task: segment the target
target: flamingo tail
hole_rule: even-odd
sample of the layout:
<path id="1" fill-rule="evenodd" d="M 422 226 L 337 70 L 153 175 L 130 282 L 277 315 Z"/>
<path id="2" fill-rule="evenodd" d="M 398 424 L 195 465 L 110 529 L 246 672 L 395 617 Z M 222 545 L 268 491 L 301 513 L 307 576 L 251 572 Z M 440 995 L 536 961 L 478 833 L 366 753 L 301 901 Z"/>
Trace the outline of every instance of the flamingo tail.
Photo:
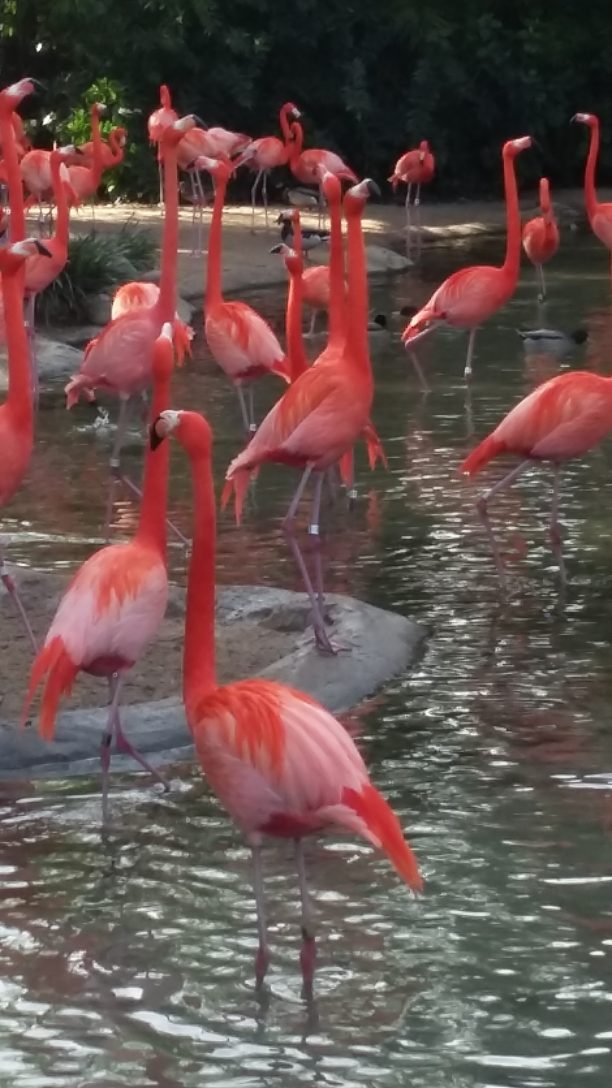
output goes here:
<path id="1" fill-rule="evenodd" d="M 399 821 L 385 800 L 370 783 L 366 783 L 359 791 L 345 786 L 342 796 L 342 806 L 352 811 L 358 819 L 362 835 L 386 854 L 400 876 L 415 892 L 423 891 L 423 882 L 415 856 L 405 839 Z"/>
<path id="2" fill-rule="evenodd" d="M 70 692 L 79 668 L 67 654 L 62 638 L 56 635 L 38 654 L 33 665 L 28 690 L 26 694 L 21 720 L 21 727 L 25 725 L 33 698 L 40 683 L 46 678 L 45 689 L 42 697 L 39 724 L 39 735 L 46 741 L 51 741 L 54 735 L 56 718 L 60 700 L 63 694 Z"/>
<path id="3" fill-rule="evenodd" d="M 72 408 L 80 399 L 82 394 L 91 402 L 95 400 L 95 394 L 89 379 L 85 376 L 81 374 L 75 374 L 67 384 L 64 391 L 67 397 L 66 405 L 68 409 Z"/>
<path id="4" fill-rule="evenodd" d="M 190 326 L 176 318 L 173 323 L 173 340 L 176 352 L 177 364 L 182 367 L 186 357 L 191 358 L 192 354 L 191 345 L 191 341 L 194 335 L 194 331 Z"/>
<path id="5" fill-rule="evenodd" d="M 253 473 L 253 469 L 237 470 L 233 476 L 225 482 L 221 497 L 221 507 L 223 511 L 230 500 L 233 492 L 234 499 L 236 522 L 239 526 L 241 522 L 245 496 Z"/>
<path id="6" fill-rule="evenodd" d="M 506 445 L 492 433 L 484 439 L 465 459 L 460 466 L 459 471 L 464 474 L 469 475 L 475 475 L 494 458 L 504 451 Z"/>
<path id="7" fill-rule="evenodd" d="M 351 448 L 342 455 L 338 463 L 339 470 L 341 479 L 344 486 L 349 487 L 353 484 L 354 467 L 353 469 L 354 458 L 353 449 Z"/>

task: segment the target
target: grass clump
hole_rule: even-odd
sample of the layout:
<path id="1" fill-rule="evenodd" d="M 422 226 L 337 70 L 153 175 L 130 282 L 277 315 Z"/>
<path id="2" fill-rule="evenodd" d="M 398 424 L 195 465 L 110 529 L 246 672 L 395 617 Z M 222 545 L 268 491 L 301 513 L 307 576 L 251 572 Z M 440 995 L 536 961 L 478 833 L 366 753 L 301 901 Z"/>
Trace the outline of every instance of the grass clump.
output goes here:
<path id="1" fill-rule="evenodd" d="M 158 250 L 149 233 L 141 229 L 127 225 L 116 233 L 101 234 L 93 231 L 86 235 L 71 237 L 69 242 L 68 259 L 65 269 L 48 288 L 37 297 L 36 314 L 38 321 L 44 324 L 78 324 L 87 321 L 87 301 L 89 296 L 111 291 L 119 285 L 136 279 L 143 273 L 154 267 Z"/>

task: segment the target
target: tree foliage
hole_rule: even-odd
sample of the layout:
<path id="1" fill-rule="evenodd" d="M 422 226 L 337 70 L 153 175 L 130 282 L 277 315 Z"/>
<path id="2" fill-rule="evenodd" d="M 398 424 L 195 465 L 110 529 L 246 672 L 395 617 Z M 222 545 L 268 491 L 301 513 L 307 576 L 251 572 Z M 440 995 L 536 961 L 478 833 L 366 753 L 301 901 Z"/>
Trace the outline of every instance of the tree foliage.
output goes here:
<path id="1" fill-rule="evenodd" d="M 196 112 L 211 124 L 221 124 L 255 135 L 276 132 L 278 107 L 289 98 L 304 110 L 307 143 L 339 150 L 359 173 L 384 178 L 401 152 L 427 136 L 438 159 L 437 191 L 442 194 L 498 193 L 500 185 L 499 150 L 503 139 L 531 132 L 543 148 L 520 172 L 548 173 L 556 184 L 578 184 L 584 155 L 584 132 L 569 129 L 569 117 L 577 111 L 599 111 L 605 130 L 612 132 L 612 116 L 607 93 L 612 71 L 610 0 L 594 0 L 581 11 L 573 0 L 461 0 L 289 0 L 123 0 L 0 0 L 0 56 L 5 82 L 28 73 L 46 83 L 43 105 L 27 105 L 39 121 L 46 114 L 51 122 L 36 129 L 37 143 L 49 142 L 56 133 L 80 133 L 85 126 L 84 110 L 97 88 L 107 87 L 117 124 L 120 105 L 134 111 L 127 118 L 132 152 L 119 182 L 131 196 L 156 195 L 155 164 L 146 147 L 146 118 L 157 102 L 159 83 L 168 82 L 179 112 Z M 612 172 L 611 142 L 603 140 L 602 180 Z"/>

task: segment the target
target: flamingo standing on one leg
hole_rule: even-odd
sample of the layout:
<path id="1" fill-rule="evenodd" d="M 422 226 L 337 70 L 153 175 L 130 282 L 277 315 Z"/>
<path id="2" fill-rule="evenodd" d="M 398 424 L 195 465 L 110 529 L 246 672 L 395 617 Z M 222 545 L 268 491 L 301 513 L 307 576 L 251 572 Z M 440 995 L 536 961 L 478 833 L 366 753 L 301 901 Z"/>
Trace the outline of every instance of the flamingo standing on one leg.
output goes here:
<path id="1" fill-rule="evenodd" d="M 156 303 L 132 309 L 111 321 L 87 347 L 79 372 L 66 385 L 67 407 L 72 407 L 83 394 L 91 401 L 97 388 L 109 389 L 118 394 L 120 401 L 119 419 L 111 459 L 112 478 L 108 504 L 106 530 L 108 535 L 114 481 L 119 480 L 138 493 L 138 489 L 120 472 L 120 453 L 125 434 L 129 398 L 144 392 L 150 384 L 153 345 L 163 324 L 174 319 L 176 304 L 176 269 L 178 242 L 178 196 L 176 147 L 183 133 L 195 124 L 195 118 L 191 115 L 177 121 L 162 132 L 161 143 L 164 168 L 165 201 L 166 207 L 163 232 L 160 285 Z"/>
<path id="2" fill-rule="evenodd" d="M 151 428 L 151 444 L 154 448 L 172 431 L 190 458 L 194 493 L 193 548 L 189 566 L 183 676 L 183 695 L 187 719 L 205 778 L 249 842 L 253 857 L 258 936 L 256 983 L 261 986 L 269 964 L 260 848 L 264 836 L 295 839 L 301 903 L 302 946 L 300 956 L 305 993 L 311 995 L 316 961 L 315 926 L 306 880 L 303 838 L 325 828 L 337 828 L 358 834 L 385 853 L 403 880 L 416 892 L 424 888 L 417 862 L 394 813 L 370 781 L 363 759 L 350 735 L 334 716 L 308 695 L 286 685 L 262 679 L 242 680 L 218 687 L 215 663 L 215 500 L 211 468 L 212 433 L 206 421 L 196 413 L 164 411 Z"/>
<path id="3" fill-rule="evenodd" d="M 502 151 L 507 220 L 506 259 L 501 267 L 483 265 L 467 267 L 456 272 L 447 278 L 426 303 L 412 318 L 403 333 L 402 339 L 407 349 L 411 351 L 417 341 L 430 332 L 442 322 L 455 327 L 470 329 L 464 375 L 467 380 L 471 377 L 475 336 L 478 326 L 509 301 L 515 291 L 519 276 L 521 235 L 518 196 L 514 162 L 516 155 L 533 145 L 531 137 L 527 136 L 504 143 Z M 414 355 L 418 371 L 418 361 Z"/>
<path id="4" fill-rule="evenodd" d="M 418 148 L 407 151 L 398 159 L 392 175 L 388 179 L 395 191 L 399 182 L 407 185 L 405 204 L 406 218 L 406 249 L 411 250 L 411 234 L 412 228 L 411 207 L 412 187 L 416 186 L 414 205 L 417 214 L 418 244 L 419 250 L 421 245 L 421 212 L 420 193 L 421 185 L 429 183 L 433 178 L 435 171 L 435 159 L 429 148 L 428 140 L 422 140 Z"/>
<path id="5" fill-rule="evenodd" d="M 462 463 L 459 471 L 473 476 L 496 457 L 506 454 L 521 457 L 520 463 L 485 493 L 477 503 L 477 509 L 490 541 L 500 579 L 504 585 L 503 566 L 488 514 L 488 505 L 493 496 L 506 488 L 533 463 L 547 461 L 552 464 L 554 473 L 553 494 L 549 533 L 554 555 L 559 565 L 562 582 L 565 583 L 565 570 L 561 546 L 561 533 L 558 520 L 560 465 L 567 460 L 581 456 L 596 445 L 612 431 L 612 380 L 587 371 L 575 371 L 558 375 L 538 387 L 515 406 L 488 437 L 483 440 Z"/>
<path id="6" fill-rule="evenodd" d="M 228 301 L 223 298 L 221 277 L 222 247 L 222 221 L 227 185 L 233 167 L 222 161 L 201 157 L 195 161 L 195 166 L 210 173 L 215 183 L 215 197 L 209 235 L 205 301 L 204 311 L 206 340 L 212 356 L 236 387 L 246 433 L 256 431 L 251 381 L 265 374 L 273 373 L 289 381 L 289 371 L 286 357 L 272 328 L 251 306 L 239 301 Z M 249 412 L 245 401 L 243 387 L 244 382 L 249 383 Z"/>
<path id="7" fill-rule="evenodd" d="M 610 273 L 612 279 L 612 203 L 598 201 L 595 186 L 595 174 L 600 144 L 600 124 L 599 119 L 596 115 L 587 113 L 578 113 L 573 116 L 572 121 L 587 125 L 590 129 L 590 139 L 588 155 L 585 168 L 584 183 L 585 204 L 590 226 L 596 236 L 610 251 Z"/>
<path id="8" fill-rule="evenodd" d="M 539 201 L 542 214 L 529 220 L 523 227 L 522 238 L 523 247 L 529 259 L 537 270 L 540 282 L 539 302 L 544 302 L 546 297 L 546 290 L 545 277 L 543 265 L 552 258 L 559 248 L 559 230 L 551 203 L 549 182 L 547 178 L 541 178 L 539 184 Z"/>
<path id="9" fill-rule="evenodd" d="M 273 136 L 263 137 L 252 141 L 243 150 L 234 164 L 235 169 L 243 165 L 249 165 L 250 169 L 257 173 L 251 191 L 252 219 L 252 231 L 255 231 L 255 209 L 257 192 L 260 182 L 264 206 L 266 231 L 268 227 L 268 214 L 267 181 L 271 170 L 285 165 L 288 161 L 292 136 L 289 121 L 297 121 L 301 115 L 297 107 L 292 102 L 287 102 L 280 109 L 279 120 L 283 139 Z"/>
<path id="10" fill-rule="evenodd" d="M 146 448 L 143 494 L 138 528 L 131 542 L 109 545 L 95 552 L 79 569 L 62 598 L 42 648 L 33 664 L 22 716 L 24 722 L 37 689 L 44 682 L 38 730 L 45 741 L 53 739 L 57 712 L 62 695 L 69 693 L 79 672 L 108 678 L 110 702 L 106 729 L 101 742 L 102 792 L 103 818 L 108 816 L 108 776 L 113 738 L 119 751 L 130 754 L 139 764 L 167 787 L 165 780 L 131 744 L 123 732 L 119 712 L 121 694 L 126 675 L 143 654 L 160 627 L 166 608 L 168 589 L 166 562 L 166 515 L 169 457 L 167 450 Z M 165 324 L 153 348 L 154 393 L 152 420 L 167 408 L 173 360 L 171 325 Z"/>
<path id="11" fill-rule="evenodd" d="M 319 512 L 324 471 L 350 450 L 368 423 L 373 393 L 373 383 L 367 334 L 368 298 L 367 276 L 361 218 L 372 182 L 368 179 L 348 191 L 344 204 L 348 225 L 349 266 L 347 307 L 343 306 L 341 293 L 330 311 L 330 334 L 327 346 L 315 364 L 294 381 L 265 418 L 245 450 L 234 459 L 227 470 L 223 504 L 235 492 L 236 515 L 239 519 L 245 493 L 251 476 L 262 463 L 273 462 L 301 467 L 302 474 L 284 522 L 289 543 L 310 600 L 317 646 L 327 652 L 335 652 L 326 630 L 323 607 L 322 567 L 317 563 L 318 586 L 315 592 L 295 535 L 294 520 L 301 496 L 312 472 L 317 473 L 310 527 L 311 534 L 319 539 Z M 341 188 L 338 177 L 325 173 L 322 179 L 322 186 L 332 214 L 332 257 L 335 266 L 335 237 L 340 219 Z M 335 267 L 331 277 L 336 288 Z"/>
<path id="12" fill-rule="evenodd" d="M 315 184 L 319 186 L 319 221 L 321 217 L 321 212 L 323 205 L 323 194 L 321 186 L 322 171 L 327 171 L 340 179 L 355 183 L 359 180 L 350 167 L 345 163 L 339 155 L 326 149 L 309 148 L 303 151 L 303 127 L 299 121 L 294 121 L 290 126 L 292 138 L 289 155 L 289 166 L 294 176 L 301 182 L 305 184 Z"/>

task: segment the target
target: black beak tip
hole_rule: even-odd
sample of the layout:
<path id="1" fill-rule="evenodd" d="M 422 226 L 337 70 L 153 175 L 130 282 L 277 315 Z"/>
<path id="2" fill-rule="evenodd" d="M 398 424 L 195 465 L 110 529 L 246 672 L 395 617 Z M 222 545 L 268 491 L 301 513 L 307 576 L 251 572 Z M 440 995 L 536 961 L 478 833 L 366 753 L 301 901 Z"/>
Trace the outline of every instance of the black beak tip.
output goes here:
<path id="1" fill-rule="evenodd" d="M 39 241 L 35 239 L 35 246 L 37 250 L 40 254 L 48 257 L 52 256 L 51 252 Z"/>
<path id="2" fill-rule="evenodd" d="M 281 244 L 279 244 L 272 247 L 269 252 L 272 254 L 278 254 L 281 250 Z"/>

